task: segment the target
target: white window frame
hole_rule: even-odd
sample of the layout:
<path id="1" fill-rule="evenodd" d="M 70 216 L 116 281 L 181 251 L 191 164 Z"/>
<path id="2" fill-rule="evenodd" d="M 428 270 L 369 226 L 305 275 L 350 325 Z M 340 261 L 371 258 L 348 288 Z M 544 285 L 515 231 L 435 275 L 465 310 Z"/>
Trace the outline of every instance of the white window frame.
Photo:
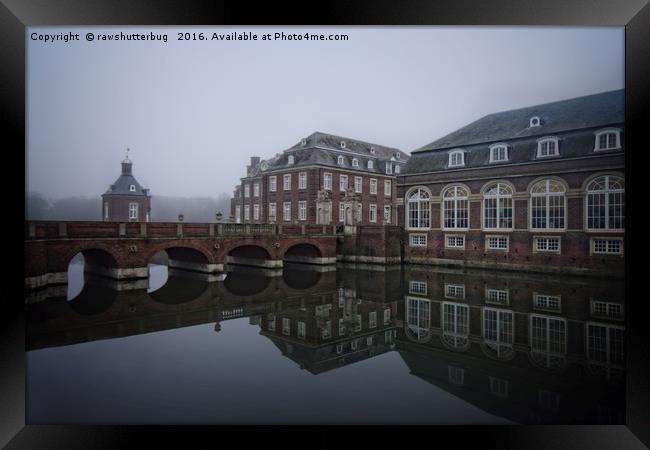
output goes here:
<path id="1" fill-rule="evenodd" d="M 369 187 L 369 193 L 372 194 L 377 194 L 377 179 L 373 178 L 370 178 Z"/>
<path id="2" fill-rule="evenodd" d="M 387 162 L 386 165 L 386 174 L 392 174 L 392 164 L 391 162 Z"/>
<path id="3" fill-rule="evenodd" d="M 469 346 L 469 338 L 471 330 L 471 317 L 469 305 L 463 303 L 447 302 L 443 301 L 441 304 L 441 339 L 444 345 L 448 346 L 455 349 L 462 349 Z M 452 320 L 451 322 L 447 321 L 448 317 L 445 310 L 449 307 Z M 459 318 L 467 319 L 465 323 Z"/>
<path id="4" fill-rule="evenodd" d="M 332 190 L 332 174 L 328 172 L 324 172 L 323 177 L 323 189 L 326 190 Z"/>
<path id="5" fill-rule="evenodd" d="M 562 310 L 562 300 L 560 295 L 554 295 L 542 294 L 535 292 L 533 294 L 533 309 L 542 311 L 561 312 Z"/>
<path id="6" fill-rule="evenodd" d="M 306 339 L 306 326 L 305 322 L 301 321 L 298 321 L 297 326 L 297 337 L 300 339 Z"/>
<path id="7" fill-rule="evenodd" d="M 405 222 L 407 230 L 428 230 L 431 226 L 431 194 L 428 189 L 421 186 L 419 186 L 408 191 L 405 197 Z M 409 215 L 411 215 L 411 208 L 418 207 L 415 212 L 414 219 L 417 223 L 416 226 L 412 226 Z"/>
<path id="8" fill-rule="evenodd" d="M 288 165 L 293 165 L 295 163 L 295 159 L 294 155 L 288 155 Z"/>
<path id="9" fill-rule="evenodd" d="M 303 221 L 307 220 L 307 202 L 305 201 L 300 201 L 298 202 L 299 210 L 298 220 Z"/>
<path id="10" fill-rule="evenodd" d="M 244 219 L 245 221 L 249 221 L 250 219 L 250 205 L 244 205 Z"/>
<path id="11" fill-rule="evenodd" d="M 564 361 L 566 359 L 567 349 L 568 324 L 566 319 L 562 317 L 534 314 L 529 314 L 529 345 L 531 354 L 539 353 L 545 356 L 546 360 L 546 367 L 550 367 L 550 358 L 553 357 L 559 358 Z M 534 348 L 533 334 L 534 332 L 533 321 L 537 319 L 545 321 L 545 327 L 542 329 L 545 331 L 543 339 L 545 344 L 543 348 Z M 556 340 L 554 341 L 551 340 L 551 329 L 550 324 L 551 322 L 562 323 L 563 335 L 561 341 Z M 552 345 L 559 346 L 559 351 L 552 351 Z"/>
<path id="12" fill-rule="evenodd" d="M 590 255 L 613 255 L 624 256 L 624 239 L 621 237 L 590 237 Z M 597 250 L 597 241 L 605 241 L 606 249 L 603 251 Z M 618 242 L 619 251 L 610 251 L 610 242 L 614 242 Z"/>
<path id="13" fill-rule="evenodd" d="M 585 356 L 588 362 L 600 366 L 618 368 L 622 369 L 625 365 L 625 327 L 621 325 L 589 321 L 585 323 Z M 605 356 L 605 360 L 597 359 L 593 356 L 596 349 L 593 348 L 589 333 L 591 327 L 604 328 L 606 332 L 604 349 L 597 349 L 603 351 L 604 350 Z M 622 332 L 623 336 L 620 347 L 620 354 L 618 360 L 621 362 L 612 362 L 612 330 L 617 330 Z"/>
<path id="14" fill-rule="evenodd" d="M 341 166 L 345 165 L 345 157 L 341 155 L 340 154 L 337 158 L 337 164 Z"/>
<path id="15" fill-rule="evenodd" d="M 355 168 L 359 168 L 359 160 L 357 158 L 353 158 L 352 161 L 352 167 Z"/>
<path id="16" fill-rule="evenodd" d="M 235 219 L 236 223 L 241 223 L 242 219 L 241 218 L 241 207 L 240 205 L 236 205 L 235 208 Z"/>
<path id="17" fill-rule="evenodd" d="M 339 222 L 344 222 L 345 220 L 345 206 L 344 202 L 340 202 L 339 205 Z"/>
<path id="18" fill-rule="evenodd" d="M 291 221 L 291 202 L 283 202 L 283 221 Z"/>
<path id="19" fill-rule="evenodd" d="M 298 188 L 301 189 L 307 189 L 307 172 L 300 172 L 299 175 L 299 184 Z"/>
<path id="20" fill-rule="evenodd" d="M 253 197 L 259 197 L 260 195 L 260 184 L 257 182 L 253 184 Z"/>
<path id="21" fill-rule="evenodd" d="M 250 196 L 250 184 L 246 183 L 244 185 L 244 198 L 249 198 Z"/>
<path id="22" fill-rule="evenodd" d="M 253 220 L 258 221 L 260 220 L 260 205 L 258 204 L 254 204 L 253 207 Z"/>
<path id="23" fill-rule="evenodd" d="M 285 191 L 289 191 L 291 190 L 292 180 L 292 174 L 284 174 L 283 177 L 283 190 Z"/>
<path id="24" fill-rule="evenodd" d="M 464 158 L 465 154 L 465 151 L 456 149 L 458 150 L 453 150 L 449 152 L 448 157 L 448 167 L 451 168 L 457 167 L 461 167 L 465 166 L 465 162 Z M 460 160 L 458 162 L 458 155 Z"/>
<path id="25" fill-rule="evenodd" d="M 392 196 L 392 185 L 391 180 L 384 180 L 384 196 Z"/>
<path id="26" fill-rule="evenodd" d="M 358 176 L 355 176 L 354 183 L 354 192 L 357 193 L 362 193 L 362 177 Z"/>
<path id="27" fill-rule="evenodd" d="M 371 170 L 374 169 L 374 162 L 372 160 L 368 160 L 367 165 L 367 169 Z"/>
<path id="28" fill-rule="evenodd" d="M 130 204 L 129 202 L 129 220 L 137 220 L 139 215 L 139 204 L 135 202 L 131 202 Z"/>
<path id="29" fill-rule="evenodd" d="M 340 174 L 339 179 L 339 190 L 342 191 L 346 191 L 349 185 L 348 184 L 348 176 L 344 174 Z"/>
<path id="30" fill-rule="evenodd" d="M 369 222 L 374 223 L 378 222 L 377 221 L 377 205 L 375 204 L 370 204 L 369 207 Z"/>
<path id="31" fill-rule="evenodd" d="M 485 292 L 485 303 L 488 304 L 503 306 L 509 306 L 509 289 L 500 289 L 488 288 L 486 285 Z"/>
<path id="32" fill-rule="evenodd" d="M 539 116 L 534 116 L 530 118 L 529 123 L 529 128 L 541 126 L 541 120 Z"/>
<path id="33" fill-rule="evenodd" d="M 458 299 L 464 300 L 466 295 L 465 285 L 463 284 L 445 283 L 444 286 L 445 292 L 444 296 L 449 299 L 460 300 Z"/>
<path id="34" fill-rule="evenodd" d="M 271 202 L 270 204 L 269 202 L 269 220 L 273 222 L 277 221 L 277 209 L 276 204 L 275 202 Z"/>
<path id="35" fill-rule="evenodd" d="M 282 334 L 285 335 L 290 335 L 291 330 L 290 323 L 291 322 L 290 318 L 282 318 Z"/>
<path id="36" fill-rule="evenodd" d="M 610 128 L 608 129 L 603 129 L 595 132 L 594 152 L 612 150 L 621 150 L 620 133 L 621 135 L 620 129 Z M 600 147 L 600 137 L 606 134 L 610 134 L 610 133 L 615 135 L 615 147 Z"/>
<path id="37" fill-rule="evenodd" d="M 385 326 L 390 324 L 391 313 L 391 309 L 389 308 L 385 308 L 383 314 L 383 325 L 385 325 Z"/>
<path id="38" fill-rule="evenodd" d="M 384 205 L 384 210 L 383 208 L 384 214 L 384 221 L 386 224 L 390 224 L 392 222 L 391 217 L 392 214 L 391 209 L 391 205 Z"/>
<path id="39" fill-rule="evenodd" d="M 530 230 L 540 230 L 565 231 L 567 227 L 567 205 L 566 186 L 561 181 L 551 178 L 547 178 L 536 181 L 532 183 L 529 190 L 530 194 L 528 211 L 529 211 L 528 217 Z M 551 198 L 556 198 L 561 196 L 562 220 L 562 227 L 551 227 Z M 543 199 L 543 206 L 545 227 L 538 227 L 534 226 L 533 213 L 533 207 L 534 199 Z M 559 185 L 564 190 L 561 192 L 551 192 L 551 184 Z M 532 192 L 538 187 L 544 185 L 545 187 L 545 192 Z"/>
<path id="40" fill-rule="evenodd" d="M 481 203 L 482 219 L 481 223 L 483 231 L 511 231 L 514 229 L 515 219 L 515 200 L 514 202 L 515 190 L 510 184 L 500 181 L 486 183 L 486 184 L 483 190 Z M 487 227 L 486 205 L 486 201 L 494 199 L 496 203 L 496 227 Z M 511 210 L 510 219 L 510 227 L 500 227 L 501 223 L 505 216 L 504 212 L 507 209 L 504 205 L 508 199 L 510 204 L 509 210 Z M 497 188 L 497 194 L 487 194 L 493 187 Z M 507 188 L 510 193 L 503 194 L 500 192 L 502 187 Z"/>
<path id="41" fill-rule="evenodd" d="M 269 192 L 276 192 L 277 190 L 277 176 L 270 176 L 269 179 Z"/>
<path id="42" fill-rule="evenodd" d="M 545 137 L 537 140 L 537 147 L 536 158 L 548 158 L 553 157 L 560 156 L 559 147 L 559 139 L 556 137 Z M 554 153 L 551 153 L 543 155 L 543 148 L 545 143 L 554 142 Z"/>
<path id="43" fill-rule="evenodd" d="M 482 335 L 484 343 L 488 345 L 491 349 L 496 351 L 498 357 L 507 357 L 508 354 L 512 355 L 512 350 L 514 345 L 515 335 L 515 316 L 514 311 L 508 309 L 485 307 L 482 310 Z M 486 325 L 488 313 L 495 313 L 496 330 L 492 329 L 490 331 Z M 510 329 L 509 330 L 504 326 L 508 321 L 504 320 L 504 316 L 509 316 Z M 488 336 L 488 330 L 490 333 L 493 336 Z"/>
<path id="44" fill-rule="evenodd" d="M 601 174 L 590 179 L 585 188 L 584 213 L 584 226 L 586 231 L 605 232 L 619 232 L 624 230 L 625 210 L 625 181 L 624 177 L 616 174 Z M 605 227 L 601 228 L 590 227 L 589 222 L 589 203 L 592 196 L 604 195 L 604 217 Z M 610 227 L 610 219 L 611 221 L 610 210 L 611 196 L 620 194 L 622 214 L 621 218 L 624 226 L 616 228 Z M 605 189 L 590 189 L 591 185 L 604 177 Z M 624 188 L 610 188 L 610 178 L 618 179 Z"/>
<path id="45" fill-rule="evenodd" d="M 449 230 L 468 230 L 470 222 L 470 203 L 469 198 L 470 192 L 465 186 L 459 185 L 451 185 L 444 188 L 440 195 L 441 199 L 441 206 L 440 210 L 441 214 L 441 221 L 442 229 Z M 447 226 L 447 221 L 445 215 L 449 203 L 451 203 L 452 218 L 451 219 L 453 226 Z M 464 209 L 466 212 L 466 226 L 458 226 L 458 224 L 463 218 L 458 215 Z M 452 197 L 446 197 L 446 193 L 452 193 Z M 463 208 L 463 204 L 466 206 Z"/>
<path id="46" fill-rule="evenodd" d="M 609 302 L 600 300 L 590 299 L 590 312 L 591 316 L 598 318 L 603 318 L 611 320 L 624 320 L 624 304 L 615 302 Z M 598 306 L 603 306 L 605 311 L 602 313 L 596 311 Z M 611 310 L 619 310 L 617 311 L 611 312 Z"/>
<path id="47" fill-rule="evenodd" d="M 409 246 L 414 247 L 427 247 L 427 234 L 415 233 L 410 233 L 409 236 Z"/>
<path id="48" fill-rule="evenodd" d="M 108 202 L 104 202 L 104 219 L 107 220 L 109 219 L 109 204 Z"/>
<path id="49" fill-rule="evenodd" d="M 268 316 L 267 321 L 267 327 L 269 331 L 275 332 L 276 328 L 275 326 L 276 324 L 276 318 L 275 314 L 270 313 Z"/>
<path id="50" fill-rule="evenodd" d="M 132 183 L 129 187 L 129 191 L 132 192 L 136 192 L 136 186 L 133 184 Z"/>
<path id="51" fill-rule="evenodd" d="M 378 327 L 377 326 L 377 312 L 375 311 L 370 311 L 368 316 L 369 326 L 370 329 Z"/>
<path id="52" fill-rule="evenodd" d="M 556 254 L 561 254 L 561 236 L 533 236 L 533 253 Z M 548 245 L 549 241 L 557 241 L 557 249 L 548 249 Z M 540 244 L 546 242 L 546 248 L 540 248 Z"/>
<path id="53" fill-rule="evenodd" d="M 400 174 L 401 172 L 401 166 L 397 164 L 396 163 L 394 173 L 396 174 Z"/>
<path id="54" fill-rule="evenodd" d="M 509 147 L 505 144 L 501 143 L 499 144 L 494 144 L 489 147 L 490 152 L 490 156 L 489 163 L 507 162 L 509 159 Z M 501 150 L 503 151 L 503 158 L 501 159 L 494 157 L 498 156 Z"/>
<path id="55" fill-rule="evenodd" d="M 485 250 L 488 251 L 494 251 L 509 252 L 509 236 L 505 235 L 486 235 L 485 238 Z M 506 241 L 506 247 L 504 248 L 498 247 L 494 247 L 490 246 L 491 240 L 494 239 L 505 239 Z"/>
<path id="56" fill-rule="evenodd" d="M 426 296 L 427 294 L 427 284 L 426 282 L 411 280 L 413 281 L 409 281 L 409 294 L 419 295 Z"/>
<path id="57" fill-rule="evenodd" d="M 458 250 L 464 250 L 465 248 L 466 239 L 465 235 L 459 234 L 445 234 L 444 237 L 444 241 L 445 249 Z M 452 238 L 455 242 L 458 239 L 462 239 L 462 245 L 450 245 L 450 241 Z"/>

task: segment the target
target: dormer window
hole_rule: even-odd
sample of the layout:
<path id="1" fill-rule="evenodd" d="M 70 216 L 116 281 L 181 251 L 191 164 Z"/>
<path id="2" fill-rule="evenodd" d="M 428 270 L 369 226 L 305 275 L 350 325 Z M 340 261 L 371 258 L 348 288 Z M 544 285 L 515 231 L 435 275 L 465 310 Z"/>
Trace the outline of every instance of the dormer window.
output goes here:
<path id="1" fill-rule="evenodd" d="M 531 117 L 530 120 L 529 127 L 537 127 L 541 125 L 541 121 L 539 117 L 537 116 L 533 116 L 535 117 Z"/>
<path id="2" fill-rule="evenodd" d="M 367 168 L 370 169 L 374 169 L 374 162 L 370 160 L 367 163 Z"/>
<path id="3" fill-rule="evenodd" d="M 400 153 L 396 153 L 395 156 L 396 159 L 399 160 L 401 156 L 400 157 Z"/>
<path id="4" fill-rule="evenodd" d="M 398 165 L 396 165 L 395 168 L 395 173 L 398 174 L 401 172 L 401 167 Z"/>
<path id="5" fill-rule="evenodd" d="M 375 148 L 374 147 L 370 147 L 370 152 L 371 154 L 375 154 L 376 152 Z"/>
<path id="6" fill-rule="evenodd" d="M 346 144 L 345 141 L 341 141 L 340 143 L 340 147 L 342 148 L 346 148 Z"/>
<path id="7" fill-rule="evenodd" d="M 133 184 L 132 183 L 129 187 L 129 191 L 132 192 L 136 192 L 136 186 Z"/>
<path id="8" fill-rule="evenodd" d="M 502 144 L 497 144 L 490 147 L 490 163 L 495 162 L 502 162 L 508 160 L 508 149 L 506 145 Z"/>
<path id="9" fill-rule="evenodd" d="M 538 141 L 538 145 L 537 156 L 539 158 L 555 156 L 559 156 L 558 139 L 554 137 L 549 138 L 545 138 Z"/>
<path id="10" fill-rule="evenodd" d="M 386 174 L 392 174 L 392 164 L 391 162 L 387 162 L 386 167 Z"/>
<path id="11" fill-rule="evenodd" d="M 358 168 L 359 166 L 359 160 L 357 158 L 353 158 L 352 161 L 352 167 L 354 167 Z"/>
<path id="12" fill-rule="evenodd" d="M 458 167 L 463 166 L 465 165 L 464 158 L 464 151 L 460 150 L 456 150 L 449 153 L 449 161 L 448 166 L 451 167 Z"/>
<path id="13" fill-rule="evenodd" d="M 301 141 L 301 145 L 304 146 L 307 144 L 307 141 L 304 137 Z"/>
<path id="14" fill-rule="evenodd" d="M 294 164 L 295 160 L 294 159 L 294 155 L 289 155 L 288 158 L 288 164 L 290 165 Z"/>
<path id="15" fill-rule="evenodd" d="M 337 161 L 338 165 L 343 165 L 345 164 L 345 160 L 343 156 L 338 156 L 338 160 Z"/>
<path id="16" fill-rule="evenodd" d="M 617 149 L 621 148 L 620 141 L 620 130 L 603 130 L 596 133 L 595 144 L 594 151 L 600 151 L 604 150 Z"/>

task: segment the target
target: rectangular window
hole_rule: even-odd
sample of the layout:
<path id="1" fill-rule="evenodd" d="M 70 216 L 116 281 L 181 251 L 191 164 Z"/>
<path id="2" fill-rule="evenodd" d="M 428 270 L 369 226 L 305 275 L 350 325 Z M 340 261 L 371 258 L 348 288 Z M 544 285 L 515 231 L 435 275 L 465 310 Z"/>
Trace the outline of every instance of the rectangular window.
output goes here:
<path id="1" fill-rule="evenodd" d="M 410 234 L 409 237 L 410 246 L 419 246 L 426 247 L 427 245 L 427 235 L 423 234 Z"/>
<path id="2" fill-rule="evenodd" d="M 361 331 L 362 329 L 362 319 L 360 314 L 357 314 L 356 317 L 355 330 L 353 331 Z"/>
<path id="3" fill-rule="evenodd" d="M 299 175 L 299 189 L 306 189 L 307 187 L 307 173 L 305 172 L 300 172 Z"/>
<path id="4" fill-rule="evenodd" d="M 306 201 L 299 201 L 299 220 L 303 220 L 303 221 L 307 219 L 307 212 Z"/>
<path id="5" fill-rule="evenodd" d="M 348 177 L 347 175 L 343 175 L 341 174 L 339 179 L 340 183 L 340 191 L 346 191 L 348 187 Z"/>
<path id="6" fill-rule="evenodd" d="M 283 318 L 282 321 L 282 333 L 285 335 L 290 335 L 290 319 L 288 318 Z"/>
<path id="7" fill-rule="evenodd" d="M 410 281 L 409 286 L 409 294 L 426 295 L 427 293 L 427 286 L 426 282 L 414 281 Z"/>
<path id="8" fill-rule="evenodd" d="M 260 206 L 259 204 L 255 204 L 254 206 L 253 204 L 253 220 L 259 221 L 260 215 Z"/>
<path id="9" fill-rule="evenodd" d="M 322 339 L 329 339 L 331 336 L 331 321 L 327 320 L 329 321 L 325 321 L 325 322 L 322 329 L 321 328 L 322 333 L 322 335 L 321 333 Z"/>
<path id="10" fill-rule="evenodd" d="M 377 312 L 375 311 L 373 311 L 369 313 L 369 328 L 376 328 L 377 324 Z"/>
<path id="11" fill-rule="evenodd" d="M 344 222 L 345 220 L 345 206 L 343 202 L 342 201 L 339 205 L 339 222 Z"/>
<path id="12" fill-rule="evenodd" d="M 560 253 L 560 237 L 534 237 L 534 251 L 537 252 Z"/>
<path id="13" fill-rule="evenodd" d="M 489 347 L 497 353 L 497 356 L 509 353 L 511 353 L 514 342 L 514 335 L 513 331 L 514 315 L 513 311 L 501 309 L 487 308 L 483 308 L 483 339 Z"/>
<path id="14" fill-rule="evenodd" d="M 537 363 L 549 368 L 563 365 L 566 356 L 567 326 L 566 319 L 532 314 L 530 316 L 530 343 L 531 355 Z"/>
<path id="15" fill-rule="evenodd" d="M 624 351 L 624 328 L 620 326 L 597 323 L 587 323 L 587 359 L 591 362 L 602 366 L 623 368 L 625 364 Z"/>
<path id="16" fill-rule="evenodd" d="M 392 174 L 392 163 L 388 162 L 386 165 L 386 174 Z"/>
<path id="17" fill-rule="evenodd" d="M 619 303 L 591 300 L 591 312 L 592 316 L 619 320 L 623 320 L 623 305 Z"/>
<path id="18" fill-rule="evenodd" d="M 332 174 L 330 173 L 324 173 L 324 177 L 323 188 L 325 190 L 332 190 Z"/>
<path id="19" fill-rule="evenodd" d="M 505 305 L 509 304 L 509 290 L 501 290 L 486 288 L 486 292 L 485 299 L 486 303 L 492 304 Z"/>
<path id="20" fill-rule="evenodd" d="M 445 298 L 461 299 L 465 299 L 465 285 L 445 284 Z"/>
<path id="21" fill-rule="evenodd" d="M 385 325 L 389 325 L 390 323 L 391 311 L 390 309 L 386 309 L 384 310 L 383 319 L 383 324 Z"/>
<path id="22" fill-rule="evenodd" d="M 385 205 L 384 208 L 384 221 L 386 224 L 390 224 L 391 222 L 391 206 L 389 205 Z"/>
<path id="23" fill-rule="evenodd" d="M 106 201 L 104 204 L 104 219 L 108 220 L 109 216 L 109 205 Z"/>
<path id="24" fill-rule="evenodd" d="M 236 223 L 241 223 L 241 206 L 237 205 L 235 208 L 235 217 Z"/>
<path id="25" fill-rule="evenodd" d="M 370 194 L 377 194 L 377 180 L 373 178 L 371 178 L 369 188 Z"/>
<path id="26" fill-rule="evenodd" d="M 371 346 L 373 343 L 373 337 L 371 336 L 366 338 L 366 346 Z"/>
<path id="27" fill-rule="evenodd" d="M 544 157 L 558 155 L 558 150 L 556 141 L 552 139 L 546 140 L 538 142 L 538 150 L 537 157 Z"/>
<path id="28" fill-rule="evenodd" d="M 508 381 L 503 379 L 490 376 L 489 378 L 490 382 L 490 391 L 491 393 L 500 397 L 508 397 Z"/>
<path id="29" fill-rule="evenodd" d="M 276 221 L 277 218 L 276 203 L 269 203 L 269 220 L 272 221 Z"/>
<path id="30" fill-rule="evenodd" d="M 346 331 L 344 320 L 343 318 L 339 318 L 339 328 L 338 326 L 339 332 L 339 336 L 345 335 Z"/>
<path id="31" fill-rule="evenodd" d="M 465 235 L 445 235 L 445 247 L 451 249 L 465 249 Z"/>
<path id="32" fill-rule="evenodd" d="M 272 192 L 276 192 L 277 190 L 277 177 L 275 176 L 270 176 L 269 179 L 269 191 Z"/>
<path id="33" fill-rule="evenodd" d="M 250 185 L 248 184 L 244 184 L 244 197 L 246 198 L 250 197 Z"/>
<path id="34" fill-rule="evenodd" d="M 254 183 L 253 188 L 253 193 L 254 197 L 259 197 L 260 195 L 260 184 L 258 183 Z"/>
<path id="35" fill-rule="evenodd" d="M 137 219 L 138 217 L 138 203 L 129 203 L 129 219 Z"/>
<path id="36" fill-rule="evenodd" d="M 464 153 L 461 151 L 454 151 L 456 152 L 451 152 L 449 155 L 449 161 L 448 166 L 451 167 L 463 166 L 464 164 Z"/>
<path id="37" fill-rule="evenodd" d="M 386 196 L 390 196 L 392 195 L 391 180 L 385 180 L 384 183 L 384 195 Z"/>
<path id="38" fill-rule="evenodd" d="M 534 294 L 534 298 L 533 305 L 535 309 L 554 311 L 561 312 L 561 296 L 555 296 L 539 294 Z"/>
<path id="39" fill-rule="evenodd" d="M 245 205 L 244 208 L 244 220 L 246 221 L 250 220 L 250 207 L 249 205 Z"/>
<path id="40" fill-rule="evenodd" d="M 508 236 L 486 236 L 486 250 L 503 250 L 508 251 Z"/>
<path id="41" fill-rule="evenodd" d="M 361 193 L 362 191 L 362 177 L 355 177 L 355 181 L 354 183 L 355 189 L 355 193 Z"/>
<path id="42" fill-rule="evenodd" d="M 612 254 L 623 255 L 623 243 L 622 239 L 591 239 L 591 252 L 594 254 Z"/>
<path id="43" fill-rule="evenodd" d="M 377 221 L 377 205 L 375 204 L 370 204 L 369 207 L 369 221 L 372 223 L 376 223 Z"/>
<path id="44" fill-rule="evenodd" d="M 276 320 L 276 316 L 273 314 L 269 314 L 268 317 L 268 321 L 267 323 L 269 331 L 275 331 Z"/>
<path id="45" fill-rule="evenodd" d="M 284 176 L 284 180 L 283 189 L 286 191 L 291 190 L 291 174 L 287 174 L 285 175 Z"/>
<path id="46" fill-rule="evenodd" d="M 490 162 L 495 162 L 506 161 L 507 159 L 507 148 L 504 146 L 498 146 L 492 148 L 490 154 Z"/>
<path id="47" fill-rule="evenodd" d="M 458 367 L 448 366 L 448 379 L 450 383 L 457 385 L 463 385 L 464 381 L 464 369 Z"/>
<path id="48" fill-rule="evenodd" d="M 283 220 L 286 221 L 290 221 L 291 219 L 291 202 L 284 202 L 283 205 Z"/>
<path id="49" fill-rule="evenodd" d="M 305 322 L 299 321 L 297 325 L 297 336 L 298 338 L 305 339 L 306 335 L 306 326 Z"/>

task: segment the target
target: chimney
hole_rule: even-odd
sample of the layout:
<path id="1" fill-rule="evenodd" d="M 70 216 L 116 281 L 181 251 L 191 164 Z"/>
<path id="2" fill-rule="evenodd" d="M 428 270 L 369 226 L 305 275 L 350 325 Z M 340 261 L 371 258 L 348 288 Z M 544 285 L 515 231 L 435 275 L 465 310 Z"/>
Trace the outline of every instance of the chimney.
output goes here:
<path id="1" fill-rule="evenodd" d="M 260 163 L 261 158 L 257 156 L 252 156 L 251 158 L 250 156 L 251 166 L 252 167 L 254 167 Z"/>

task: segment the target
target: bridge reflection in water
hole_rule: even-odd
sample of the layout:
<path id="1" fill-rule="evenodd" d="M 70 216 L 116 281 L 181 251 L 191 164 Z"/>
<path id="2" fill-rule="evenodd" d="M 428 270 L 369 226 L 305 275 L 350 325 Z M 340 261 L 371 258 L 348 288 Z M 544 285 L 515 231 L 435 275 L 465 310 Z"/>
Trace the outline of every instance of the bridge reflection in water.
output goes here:
<path id="1" fill-rule="evenodd" d="M 624 424 L 624 314 L 622 281 L 483 271 L 468 272 L 417 266 L 310 266 L 288 264 L 282 269 L 232 267 L 218 277 L 151 266 L 149 279 L 126 283 L 70 270 L 68 287 L 50 287 L 27 297 L 28 398 L 30 421 L 87 423 L 208 422 L 310 422 L 505 423 Z"/>

